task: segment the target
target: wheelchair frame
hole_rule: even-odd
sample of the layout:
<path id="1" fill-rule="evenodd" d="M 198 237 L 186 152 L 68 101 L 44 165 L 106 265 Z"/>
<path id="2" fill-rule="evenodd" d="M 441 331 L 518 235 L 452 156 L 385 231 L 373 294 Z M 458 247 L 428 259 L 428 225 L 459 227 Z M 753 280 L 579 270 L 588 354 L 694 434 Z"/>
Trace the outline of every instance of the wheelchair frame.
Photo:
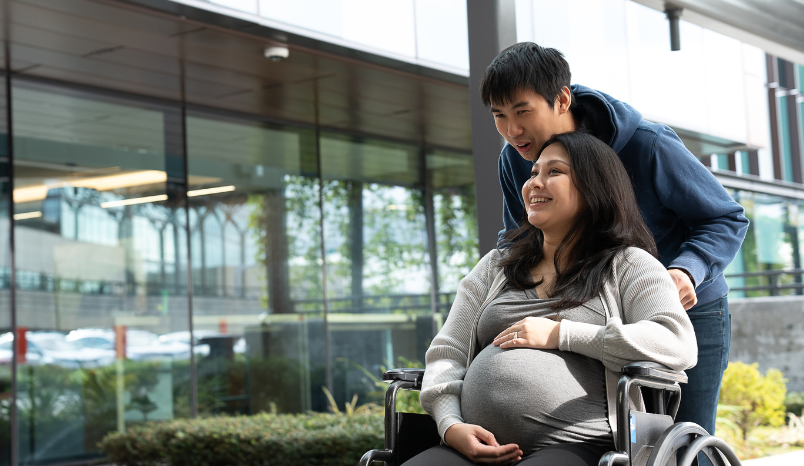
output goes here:
<path id="1" fill-rule="evenodd" d="M 698 453 L 703 452 L 715 466 L 742 466 L 733 450 L 722 440 L 709 434 L 697 424 L 686 422 L 672 424 L 680 404 L 681 392 L 679 383 L 687 383 L 686 373 L 671 370 L 659 364 L 648 362 L 637 362 L 624 365 L 617 389 L 617 425 L 619 433 L 615 441 L 616 451 L 607 452 L 601 458 L 597 466 L 690 466 L 697 463 Z M 359 466 L 370 466 L 374 462 L 384 462 L 386 466 L 398 466 L 409 458 L 400 456 L 399 433 L 402 418 L 396 410 L 396 400 L 399 389 L 420 391 L 425 369 L 390 369 L 383 374 L 383 380 L 390 383 L 385 395 L 385 448 L 381 450 L 370 450 L 360 459 Z M 649 413 L 636 412 L 641 416 L 647 416 L 649 432 L 647 436 L 651 445 L 634 444 L 640 448 L 635 454 L 632 450 L 631 426 L 632 413 L 629 395 L 633 386 L 639 387 L 647 406 L 653 410 Z M 656 437 L 657 427 L 667 422 L 668 415 L 671 426 L 665 429 Z M 679 460 L 678 453 L 681 448 L 685 449 Z M 645 398 L 644 389 L 648 389 L 649 397 Z M 424 449 L 438 444 L 426 445 Z"/>

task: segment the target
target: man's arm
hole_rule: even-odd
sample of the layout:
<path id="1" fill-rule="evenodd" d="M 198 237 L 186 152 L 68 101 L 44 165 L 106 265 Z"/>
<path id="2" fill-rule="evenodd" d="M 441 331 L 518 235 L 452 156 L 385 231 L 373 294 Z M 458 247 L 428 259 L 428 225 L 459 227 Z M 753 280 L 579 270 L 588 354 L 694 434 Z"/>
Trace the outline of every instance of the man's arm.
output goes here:
<path id="1" fill-rule="evenodd" d="M 504 228 L 498 234 L 497 248 L 504 247 L 504 237 L 507 232 L 518 227 L 523 218 L 524 208 L 524 202 L 521 197 L 521 190 L 523 183 L 529 178 L 532 163 L 522 158 L 507 142 L 502 150 L 498 160 L 498 174 L 503 197 L 503 218 Z"/>
<path id="2" fill-rule="evenodd" d="M 748 222 L 744 215 L 744 209 L 726 191 L 709 171 L 689 152 L 675 133 L 668 128 L 664 128 L 655 139 L 652 154 L 654 184 L 657 195 L 664 206 L 674 211 L 690 229 L 686 240 L 679 249 L 677 256 L 668 264 L 668 269 L 680 269 L 689 273 L 696 288 L 705 287 L 721 274 L 734 258 L 739 250 L 747 230 Z"/>

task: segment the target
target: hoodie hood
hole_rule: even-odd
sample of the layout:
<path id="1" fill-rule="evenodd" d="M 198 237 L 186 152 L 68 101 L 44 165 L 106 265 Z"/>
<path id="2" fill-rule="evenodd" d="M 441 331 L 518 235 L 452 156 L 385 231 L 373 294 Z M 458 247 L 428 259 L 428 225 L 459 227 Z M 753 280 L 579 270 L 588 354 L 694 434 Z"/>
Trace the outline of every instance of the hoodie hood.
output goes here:
<path id="1" fill-rule="evenodd" d="M 631 139 L 642 120 L 642 114 L 626 103 L 618 100 L 604 93 L 575 83 L 571 88 L 573 99 L 572 111 L 580 123 L 580 128 L 590 132 L 599 139 L 607 143 L 618 154 Z"/>

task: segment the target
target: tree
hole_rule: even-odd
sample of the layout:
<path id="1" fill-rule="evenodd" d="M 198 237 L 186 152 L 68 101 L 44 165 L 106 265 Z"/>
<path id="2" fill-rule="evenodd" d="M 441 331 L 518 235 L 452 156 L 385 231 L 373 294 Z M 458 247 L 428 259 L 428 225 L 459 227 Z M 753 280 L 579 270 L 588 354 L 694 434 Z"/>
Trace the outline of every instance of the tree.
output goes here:
<path id="1" fill-rule="evenodd" d="M 779 370 L 771 368 L 763 376 L 758 369 L 758 362 L 748 365 L 741 362 L 730 363 L 724 374 L 720 392 L 720 404 L 736 406 L 741 408 L 735 411 L 734 420 L 742 433 L 743 441 L 747 440 L 749 431 L 760 424 L 768 424 L 774 426 L 780 426 L 784 424 L 785 418 L 785 410 L 784 401 L 786 393 L 786 380 Z"/>

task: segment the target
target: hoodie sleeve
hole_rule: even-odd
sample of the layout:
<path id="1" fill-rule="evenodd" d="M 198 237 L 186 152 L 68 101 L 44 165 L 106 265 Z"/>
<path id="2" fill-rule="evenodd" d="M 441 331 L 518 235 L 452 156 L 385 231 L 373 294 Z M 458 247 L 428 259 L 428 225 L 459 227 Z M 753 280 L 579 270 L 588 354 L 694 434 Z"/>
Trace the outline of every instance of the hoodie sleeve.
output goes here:
<path id="1" fill-rule="evenodd" d="M 737 254 L 746 233 L 749 222 L 744 215 L 744 208 L 732 198 L 717 180 L 683 144 L 679 137 L 669 128 L 662 126 L 655 139 L 651 152 L 656 195 L 664 206 L 672 210 L 689 227 L 689 232 L 676 257 L 670 261 L 668 268 L 682 268 L 692 275 L 696 289 L 707 286 L 725 270 Z"/>
<path id="2" fill-rule="evenodd" d="M 530 174 L 532 163 L 523 159 L 510 145 L 506 143 L 498 160 L 498 174 L 503 196 L 503 220 L 504 228 L 498 234 L 497 248 L 505 247 L 503 237 L 507 232 L 518 227 L 523 218 L 524 204 L 521 198 L 521 186 Z"/>

